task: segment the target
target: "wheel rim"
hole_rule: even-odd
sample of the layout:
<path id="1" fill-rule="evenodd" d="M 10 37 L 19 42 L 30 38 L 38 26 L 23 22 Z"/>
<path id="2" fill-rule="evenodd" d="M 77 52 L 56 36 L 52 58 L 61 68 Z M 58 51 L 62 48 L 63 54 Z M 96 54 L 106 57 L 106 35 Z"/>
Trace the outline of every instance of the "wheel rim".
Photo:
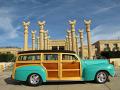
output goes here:
<path id="1" fill-rule="evenodd" d="M 30 77 L 30 83 L 33 84 L 38 84 L 40 80 L 40 79 L 39 75 L 36 74 L 32 74 Z"/>
<path id="2" fill-rule="evenodd" d="M 99 72 L 97 75 L 97 80 L 101 83 L 105 82 L 107 78 L 107 76 L 105 72 Z"/>

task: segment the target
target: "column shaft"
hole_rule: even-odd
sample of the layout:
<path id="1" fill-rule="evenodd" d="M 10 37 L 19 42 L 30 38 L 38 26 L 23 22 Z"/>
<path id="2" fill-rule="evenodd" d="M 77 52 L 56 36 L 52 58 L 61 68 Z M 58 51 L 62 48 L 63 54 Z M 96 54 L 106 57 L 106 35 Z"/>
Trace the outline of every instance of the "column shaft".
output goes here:
<path id="1" fill-rule="evenodd" d="M 84 51 L 83 38 L 83 31 L 79 30 L 80 35 L 80 39 L 81 51 L 81 58 L 84 59 Z"/>
<path id="2" fill-rule="evenodd" d="M 32 50 L 35 50 L 35 32 L 37 31 L 32 31 Z"/>
<path id="3" fill-rule="evenodd" d="M 79 56 L 79 52 L 78 43 L 78 36 L 76 36 L 76 51 Z"/>
<path id="4" fill-rule="evenodd" d="M 30 22 L 23 22 L 24 30 L 24 51 L 27 51 L 28 49 L 28 27 L 30 24 Z"/>
<path id="5" fill-rule="evenodd" d="M 72 38 L 71 37 L 72 43 L 72 50 L 76 52 L 76 40 L 75 27 L 76 21 L 75 20 L 73 21 L 69 21 L 69 23 L 71 27 L 71 36 Z"/>
<path id="6" fill-rule="evenodd" d="M 72 40 L 70 39 L 72 39 L 71 35 L 71 31 L 67 31 L 68 36 L 68 40 L 69 48 L 68 46 L 69 50 L 73 51 L 72 50 Z"/>
<path id="7" fill-rule="evenodd" d="M 91 20 L 85 21 L 87 20 L 84 20 L 86 27 L 87 37 L 88 49 L 88 58 L 91 59 L 92 59 L 91 50 L 91 39 L 90 28 Z"/>
<path id="8" fill-rule="evenodd" d="M 39 47 L 40 45 L 40 50 L 44 50 L 44 30 L 40 30 L 40 44 Z"/>
<path id="9" fill-rule="evenodd" d="M 48 47 L 47 43 L 48 45 L 47 41 L 48 35 L 48 31 L 45 31 L 44 34 L 44 49 L 47 50 L 47 45 Z"/>
<path id="10" fill-rule="evenodd" d="M 39 22 L 41 21 L 38 21 L 38 25 L 40 26 L 39 38 L 40 36 L 40 44 L 39 47 L 40 45 L 40 50 L 44 50 L 44 31 L 45 21 Z"/>
<path id="11" fill-rule="evenodd" d="M 37 37 L 37 50 L 41 49 L 39 48 L 40 46 L 39 47 L 40 43 L 40 39 L 41 38 Z"/>
<path id="12" fill-rule="evenodd" d="M 65 46 L 66 50 L 69 50 L 69 45 L 68 36 L 66 36 L 66 46 L 65 44 L 66 48 Z"/>

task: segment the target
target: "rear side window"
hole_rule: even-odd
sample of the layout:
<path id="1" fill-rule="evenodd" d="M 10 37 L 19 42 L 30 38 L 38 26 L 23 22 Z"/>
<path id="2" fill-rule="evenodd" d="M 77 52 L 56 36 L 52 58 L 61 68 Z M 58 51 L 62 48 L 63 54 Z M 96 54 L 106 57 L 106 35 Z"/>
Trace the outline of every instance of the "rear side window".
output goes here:
<path id="1" fill-rule="evenodd" d="M 24 61 L 35 60 L 40 60 L 40 54 L 33 54 L 31 55 L 22 55 L 18 57 L 19 62 L 20 61 Z"/>
<path id="2" fill-rule="evenodd" d="M 44 54 L 44 60 L 58 60 L 58 54 Z"/>

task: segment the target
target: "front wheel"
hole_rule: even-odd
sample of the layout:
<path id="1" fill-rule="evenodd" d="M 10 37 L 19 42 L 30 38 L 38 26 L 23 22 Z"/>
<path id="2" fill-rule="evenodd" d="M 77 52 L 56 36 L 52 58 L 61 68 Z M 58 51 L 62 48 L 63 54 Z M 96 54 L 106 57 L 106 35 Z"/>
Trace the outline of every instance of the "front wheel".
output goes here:
<path id="1" fill-rule="evenodd" d="M 28 85 L 33 86 L 37 86 L 42 84 L 42 79 L 39 74 L 34 73 L 34 74 L 29 75 L 27 81 Z"/>
<path id="2" fill-rule="evenodd" d="M 105 83 L 108 79 L 108 75 L 107 72 L 103 71 L 101 71 L 97 73 L 95 78 L 96 82 L 101 84 Z"/>

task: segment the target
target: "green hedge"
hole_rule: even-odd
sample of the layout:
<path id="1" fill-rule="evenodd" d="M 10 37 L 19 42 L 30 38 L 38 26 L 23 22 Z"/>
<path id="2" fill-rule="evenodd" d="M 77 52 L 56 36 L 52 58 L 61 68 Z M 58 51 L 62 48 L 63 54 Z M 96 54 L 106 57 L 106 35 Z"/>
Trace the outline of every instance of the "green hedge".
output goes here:
<path id="1" fill-rule="evenodd" d="M 102 53 L 101 51 L 101 56 L 103 56 L 107 58 L 120 58 L 120 51 L 103 51 Z"/>
<path id="2" fill-rule="evenodd" d="M 0 62 L 14 62 L 16 57 L 15 56 L 14 54 L 8 53 L 0 53 Z"/>

